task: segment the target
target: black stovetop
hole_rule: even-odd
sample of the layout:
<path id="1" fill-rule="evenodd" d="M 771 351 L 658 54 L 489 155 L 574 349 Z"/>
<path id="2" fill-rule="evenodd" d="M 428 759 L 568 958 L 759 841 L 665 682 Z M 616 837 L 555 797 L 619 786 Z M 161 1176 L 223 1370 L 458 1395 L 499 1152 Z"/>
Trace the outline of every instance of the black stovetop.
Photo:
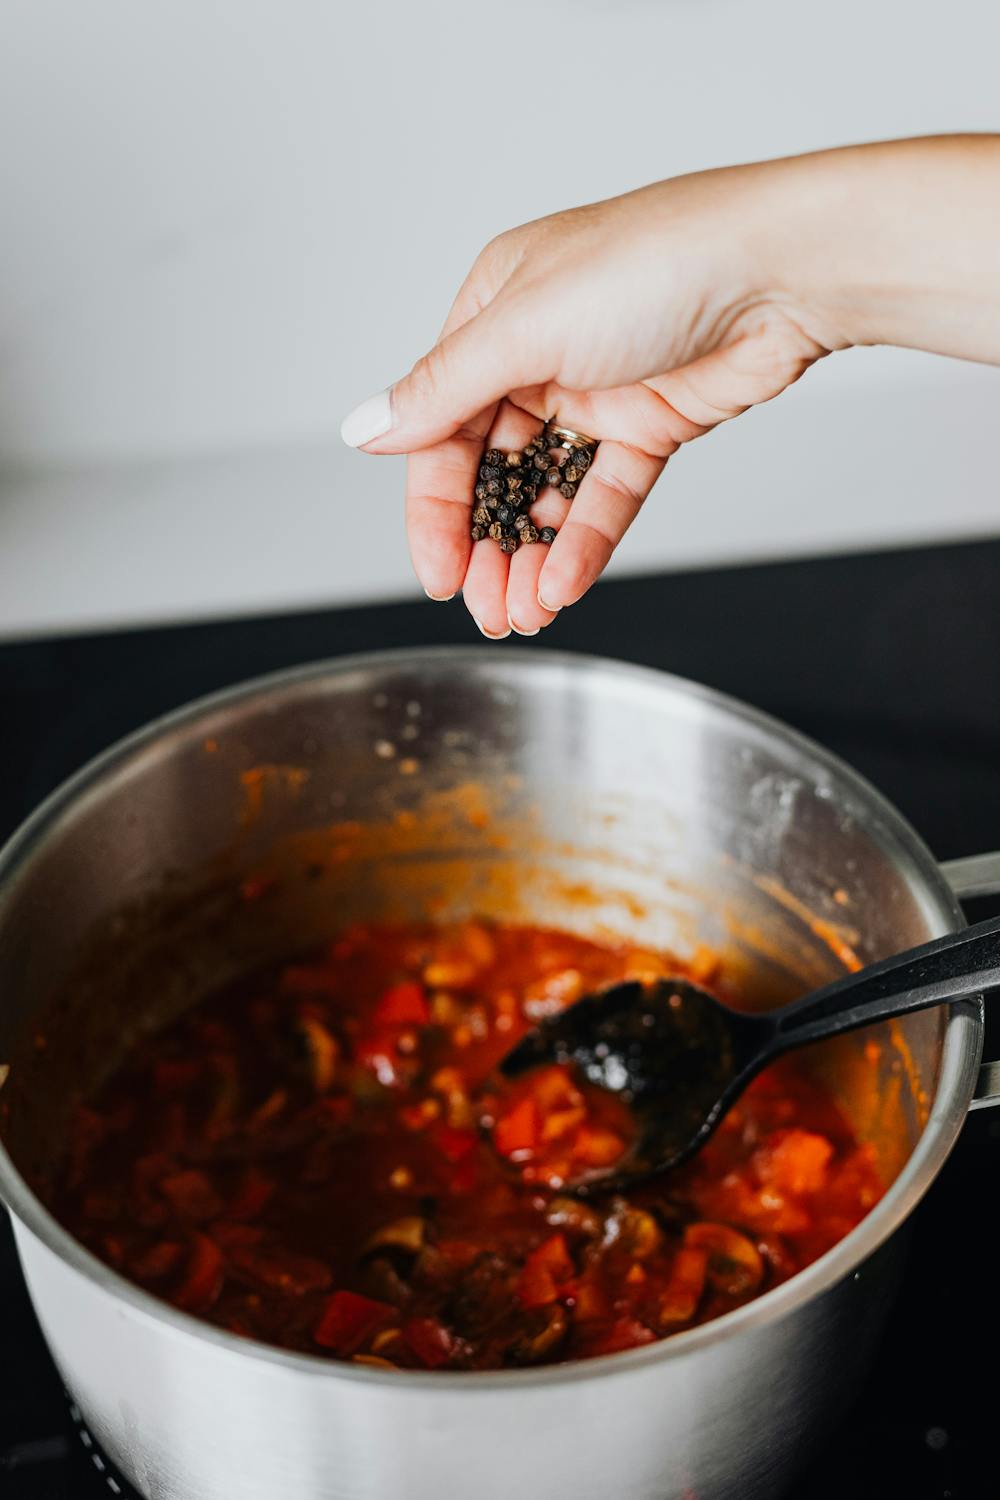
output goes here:
<path id="1" fill-rule="evenodd" d="M 541 637 L 507 644 L 526 653 L 541 645 L 622 657 L 696 678 L 754 702 L 824 742 L 882 787 L 943 858 L 1000 847 L 1000 540 L 850 558 L 807 561 L 605 583 Z M 1000 1342 L 1000 1301 L 996 1298 L 992 1190 L 1000 1174 L 1000 1110 L 972 1116 L 951 1159 L 917 1212 L 908 1267 L 879 1357 L 848 1418 L 788 1500 L 985 1500 L 996 1493 L 991 1377 L 982 1354 Z M 198 694 L 296 662 L 375 648 L 481 640 L 460 606 L 420 602 L 0 646 L 0 835 L 5 835 L 51 787 L 87 758 L 138 724 Z M 107 1478 L 76 1430 L 27 1301 L 6 1224 L 0 1223 L 0 1495 L 5 1500 L 92 1500 L 109 1493 Z M 1000 908 L 980 903 L 972 917 Z"/>

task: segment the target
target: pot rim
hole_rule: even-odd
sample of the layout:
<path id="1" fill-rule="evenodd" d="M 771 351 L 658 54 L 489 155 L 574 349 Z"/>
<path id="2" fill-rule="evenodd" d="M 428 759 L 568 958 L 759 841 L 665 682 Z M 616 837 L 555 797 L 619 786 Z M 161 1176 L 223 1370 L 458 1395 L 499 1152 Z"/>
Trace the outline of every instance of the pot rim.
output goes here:
<path id="1" fill-rule="evenodd" d="M 936 1178 L 957 1137 L 972 1097 L 982 1048 L 982 1004 L 963 1002 L 951 1006 L 943 1044 L 939 1079 L 927 1121 L 906 1164 L 883 1198 L 848 1235 L 806 1268 L 762 1296 L 718 1318 L 634 1350 L 526 1370 L 467 1372 L 396 1371 L 346 1364 L 245 1339 L 181 1311 L 140 1289 L 93 1255 L 63 1228 L 22 1178 L 0 1139 L 0 1199 L 28 1232 L 69 1268 L 169 1335 L 261 1361 L 300 1375 L 380 1386 L 400 1394 L 430 1387 L 472 1395 L 502 1388 L 534 1388 L 635 1373 L 780 1319 L 854 1273 L 904 1221 Z M 290 694 L 314 680 L 377 668 L 461 663 L 483 677 L 518 657 L 518 671 L 567 670 L 583 676 L 604 673 L 702 704 L 786 745 L 831 775 L 873 815 L 881 836 L 921 879 L 931 918 L 946 932 L 966 924 L 959 902 L 921 837 L 880 791 L 839 757 L 780 720 L 729 695 L 676 675 L 606 657 L 565 651 L 494 648 L 487 659 L 481 647 L 440 646 L 349 654 L 263 675 L 205 695 L 151 721 L 99 753 L 51 792 L 0 849 L 0 915 L 7 887 L 78 802 L 156 742 L 203 719 L 277 689 Z"/>

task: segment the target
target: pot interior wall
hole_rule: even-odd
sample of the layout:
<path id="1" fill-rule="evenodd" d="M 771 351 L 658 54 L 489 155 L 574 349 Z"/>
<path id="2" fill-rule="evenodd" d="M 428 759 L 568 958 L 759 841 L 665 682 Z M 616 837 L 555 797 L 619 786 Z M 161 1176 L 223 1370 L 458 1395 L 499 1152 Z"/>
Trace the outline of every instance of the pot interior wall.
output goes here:
<path id="1" fill-rule="evenodd" d="M 447 919 L 472 912 L 620 938 L 688 958 L 705 945 L 721 957 L 724 981 L 754 1008 L 777 1004 L 855 964 L 882 956 L 943 930 L 941 908 L 926 882 L 928 872 L 866 790 L 781 731 L 672 681 L 612 665 L 476 653 L 403 657 L 266 684 L 174 721 L 122 752 L 46 813 L 0 890 L 0 1061 L 10 1062 L 2 1133 L 16 1164 L 43 1195 L 75 1101 L 103 1078 L 136 1036 L 165 1022 L 209 988 L 270 959 L 323 941 L 356 917 Z M 945 1020 L 932 1013 L 814 1050 L 809 1063 L 831 1080 L 861 1136 L 875 1141 L 887 1181 L 898 1171 L 919 1134 L 936 1081 Z"/>

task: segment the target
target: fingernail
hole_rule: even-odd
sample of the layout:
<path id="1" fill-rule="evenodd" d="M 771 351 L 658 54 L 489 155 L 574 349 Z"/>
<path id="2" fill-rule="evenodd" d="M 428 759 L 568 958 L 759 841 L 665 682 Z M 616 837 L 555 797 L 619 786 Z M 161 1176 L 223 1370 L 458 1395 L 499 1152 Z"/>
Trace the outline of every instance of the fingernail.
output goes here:
<path id="1" fill-rule="evenodd" d="M 370 397 L 357 406 L 343 419 L 340 430 L 342 439 L 347 445 L 356 448 L 363 446 L 389 431 L 393 424 L 391 387 Z"/>
<path id="2" fill-rule="evenodd" d="M 455 597 L 455 593 L 442 596 L 433 594 L 425 588 L 424 592 L 427 598 L 435 602 L 447 602 Z"/>
<path id="3" fill-rule="evenodd" d="M 553 613 L 558 613 L 563 606 L 550 604 L 545 600 L 540 592 L 537 595 L 537 599 L 540 606 L 547 611 Z"/>
<path id="4" fill-rule="evenodd" d="M 531 630 L 524 629 L 511 619 L 509 622 L 512 630 L 519 635 L 525 637 L 535 636 L 539 633 L 540 627 L 537 627 Z"/>
<path id="5" fill-rule="evenodd" d="M 502 640 L 507 638 L 511 632 L 510 628 L 500 634 L 489 632 L 479 620 L 473 617 L 475 624 L 483 636 L 491 640 Z"/>

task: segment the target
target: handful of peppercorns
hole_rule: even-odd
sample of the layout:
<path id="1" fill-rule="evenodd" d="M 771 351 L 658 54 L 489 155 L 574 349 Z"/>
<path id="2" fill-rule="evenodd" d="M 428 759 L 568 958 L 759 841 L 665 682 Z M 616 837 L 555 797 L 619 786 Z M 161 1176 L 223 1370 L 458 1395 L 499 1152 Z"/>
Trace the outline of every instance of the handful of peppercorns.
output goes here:
<path id="1" fill-rule="evenodd" d="M 476 505 L 472 514 L 471 537 L 476 542 L 490 536 L 504 553 L 514 553 L 520 545 L 553 542 L 557 531 L 551 526 L 536 528 L 528 514 L 544 486 L 554 487 L 567 501 L 574 498 L 578 485 L 592 461 L 596 444 L 560 435 L 546 427 L 522 449 L 506 452 L 493 448 L 485 452 L 475 488 Z"/>

